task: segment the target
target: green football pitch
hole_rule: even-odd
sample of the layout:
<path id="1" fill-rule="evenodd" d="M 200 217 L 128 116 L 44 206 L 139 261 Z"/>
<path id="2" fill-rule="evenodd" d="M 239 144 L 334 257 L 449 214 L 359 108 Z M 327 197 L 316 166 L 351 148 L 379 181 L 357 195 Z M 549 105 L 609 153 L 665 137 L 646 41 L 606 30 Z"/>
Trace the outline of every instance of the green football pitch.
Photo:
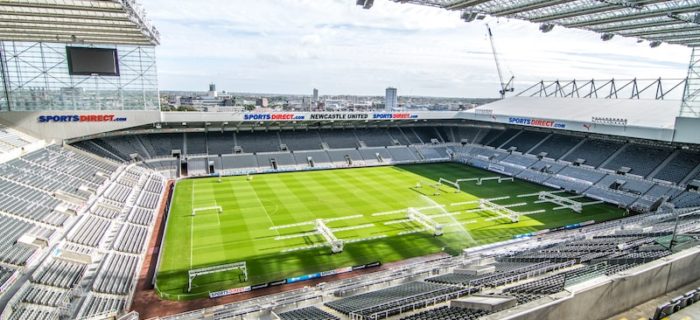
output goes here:
<path id="1" fill-rule="evenodd" d="M 585 207 L 581 214 L 568 209 L 553 210 L 557 205 L 549 203 L 537 203 L 536 192 L 552 190 L 542 186 L 522 181 L 509 182 L 485 181 L 480 187 L 473 182 L 461 183 L 461 192 L 443 185 L 437 194 L 434 186 L 440 177 L 450 180 L 466 178 L 493 177 L 494 173 L 455 163 L 444 163 L 283 173 L 255 175 L 250 180 L 245 176 L 181 180 L 177 183 L 167 224 L 161 259 L 157 276 L 157 291 L 165 299 L 189 299 L 207 296 L 208 292 L 240 287 L 377 261 L 384 263 L 441 252 L 457 255 L 464 248 L 510 239 L 515 235 L 591 220 L 598 222 L 622 217 L 623 211 L 608 204 L 593 204 Z M 239 269 L 196 277 L 188 294 L 188 270 L 220 265 L 235 262 L 247 262 L 248 280 L 244 281 Z M 499 218 L 492 212 L 478 210 L 478 199 L 502 198 L 492 202 L 501 205 L 515 205 L 509 209 L 526 214 L 516 223 Z M 337 238 L 347 242 L 342 253 L 332 254 L 323 237 L 315 232 L 314 224 L 304 224 L 317 219 L 332 219 L 327 223 Z M 436 237 L 421 225 L 408 219 L 405 211 L 408 207 L 419 208 L 420 212 L 444 226 L 444 236 Z M 299 224 L 295 227 L 273 228 L 292 224 Z M 592 199 L 579 198 L 580 202 L 592 202 Z"/>

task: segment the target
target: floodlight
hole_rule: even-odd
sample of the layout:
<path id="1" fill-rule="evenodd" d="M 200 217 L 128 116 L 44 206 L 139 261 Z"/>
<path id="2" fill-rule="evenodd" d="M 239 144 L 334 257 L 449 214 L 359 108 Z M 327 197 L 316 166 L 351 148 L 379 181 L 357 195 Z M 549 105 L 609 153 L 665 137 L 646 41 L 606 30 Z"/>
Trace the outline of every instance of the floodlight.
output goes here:
<path id="1" fill-rule="evenodd" d="M 554 24 L 544 23 L 545 24 L 541 24 L 539 28 L 541 32 L 546 33 L 550 32 L 554 28 Z"/>

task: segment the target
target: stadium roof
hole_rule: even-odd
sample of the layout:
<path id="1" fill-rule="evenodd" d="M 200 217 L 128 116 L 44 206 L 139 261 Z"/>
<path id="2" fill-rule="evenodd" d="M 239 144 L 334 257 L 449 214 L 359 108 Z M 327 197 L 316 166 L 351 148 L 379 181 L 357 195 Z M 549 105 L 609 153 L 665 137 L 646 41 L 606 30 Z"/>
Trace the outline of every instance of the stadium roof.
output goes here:
<path id="1" fill-rule="evenodd" d="M 0 4 L 0 40 L 13 41 L 31 41 L 94 44 L 112 44 L 155 45 L 159 44 L 159 32 L 147 21 L 144 10 L 134 0 L 2 0 Z"/>
<path id="2" fill-rule="evenodd" d="M 700 46 L 700 0 L 392 0 L 396 2 L 433 6 L 451 10 L 464 10 L 463 18 L 466 22 L 481 19 L 486 15 L 500 17 L 519 19 L 542 24 L 541 30 L 546 33 L 554 26 L 589 30 L 603 34 L 601 39 L 608 40 L 615 35 L 648 40 L 654 47 L 662 42 L 693 47 Z"/>
<path id="3" fill-rule="evenodd" d="M 628 99 L 603 99 L 550 97 L 546 98 L 532 97 L 518 97 L 506 98 L 468 111 L 477 113 L 487 110 L 495 115 L 504 115 L 516 117 L 538 118 L 567 121 L 590 122 L 594 118 L 624 119 L 627 126 L 633 126 L 660 129 L 674 129 L 679 107 L 679 100 Z"/>

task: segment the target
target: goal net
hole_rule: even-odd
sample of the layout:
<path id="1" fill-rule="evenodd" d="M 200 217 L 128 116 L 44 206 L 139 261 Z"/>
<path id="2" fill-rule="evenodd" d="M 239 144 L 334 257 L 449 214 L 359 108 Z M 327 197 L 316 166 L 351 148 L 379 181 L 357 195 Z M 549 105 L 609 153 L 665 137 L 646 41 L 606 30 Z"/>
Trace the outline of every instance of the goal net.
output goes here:
<path id="1" fill-rule="evenodd" d="M 237 262 L 233 263 L 203 268 L 196 269 L 192 269 L 188 271 L 188 292 L 191 292 L 193 280 L 197 277 L 234 270 L 240 270 L 243 275 L 243 282 L 248 280 L 247 266 L 246 262 Z"/>
<path id="2" fill-rule="evenodd" d="M 210 207 L 194 208 L 192 210 L 192 216 L 196 216 L 197 212 L 198 213 L 215 212 L 219 214 L 222 213 L 222 209 L 221 206 L 208 206 Z"/>

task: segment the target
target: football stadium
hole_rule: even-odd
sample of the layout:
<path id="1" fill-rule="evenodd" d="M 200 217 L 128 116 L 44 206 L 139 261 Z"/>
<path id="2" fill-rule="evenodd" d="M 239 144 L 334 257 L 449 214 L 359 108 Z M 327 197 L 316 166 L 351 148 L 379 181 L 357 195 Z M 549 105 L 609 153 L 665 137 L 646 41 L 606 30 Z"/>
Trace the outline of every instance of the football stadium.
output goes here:
<path id="1" fill-rule="evenodd" d="M 226 112 L 162 112 L 155 53 L 161 37 L 136 0 L 10 0 L 0 2 L 0 225 L 0 302 L 2 319 L 282 319 L 286 320 L 361 319 L 629 319 L 685 319 L 700 314 L 700 137 L 700 41 L 700 1 L 383 0 L 460 12 L 467 24 L 488 17 L 515 19 L 538 25 L 545 34 L 555 27 L 588 30 L 607 40 L 615 36 L 632 38 L 656 48 L 661 44 L 685 46 L 691 54 L 686 79 L 541 81 L 517 92 L 501 77 L 501 99 L 459 111 L 391 110 L 344 111 L 288 111 L 257 109 Z M 372 10 L 373 0 L 356 0 L 357 10 Z"/>

